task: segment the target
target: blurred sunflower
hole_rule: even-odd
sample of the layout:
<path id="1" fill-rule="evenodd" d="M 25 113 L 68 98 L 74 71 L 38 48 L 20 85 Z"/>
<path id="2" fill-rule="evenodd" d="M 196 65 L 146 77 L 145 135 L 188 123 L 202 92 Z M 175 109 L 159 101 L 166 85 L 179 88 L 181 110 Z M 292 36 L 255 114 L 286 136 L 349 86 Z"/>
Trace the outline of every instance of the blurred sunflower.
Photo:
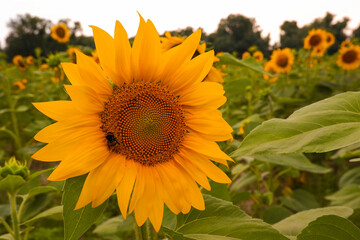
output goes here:
<path id="1" fill-rule="evenodd" d="M 277 49 L 273 51 L 271 57 L 270 57 L 273 64 L 274 71 L 277 73 L 286 73 L 290 72 L 291 69 L 294 62 L 294 56 L 290 48 L 286 48 L 282 49 Z"/>
<path id="2" fill-rule="evenodd" d="M 218 109 L 226 101 L 222 84 L 202 81 L 211 69 L 214 59 L 214 52 L 210 51 L 192 58 L 199 44 L 201 33 L 199 29 L 177 46 L 165 52 L 161 50 L 160 38 L 152 22 L 146 21 L 140 15 L 140 25 L 131 48 L 127 34 L 120 22 L 116 22 L 114 38 L 100 28 L 93 26 L 94 39 L 101 67 L 94 62 L 92 58 L 77 51 L 77 64 L 67 63 L 61 64 L 72 85 L 64 86 L 72 101 L 58 101 L 39 103 L 33 103 L 36 108 L 57 122 L 40 131 L 34 138 L 48 144 L 33 155 L 34 159 L 45 161 L 62 161 L 49 177 L 49 180 L 60 181 L 88 173 L 75 209 L 81 208 L 92 202 L 93 207 L 100 206 L 116 189 L 120 209 L 123 216 L 134 211 L 136 222 L 140 226 L 149 218 L 157 232 L 162 224 L 164 202 L 175 214 L 189 212 L 191 206 L 201 210 L 205 207 L 202 195 L 196 182 L 206 189 L 211 189 L 207 177 L 217 182 L 227 183 L 231 181 L 211 160 L 226 165 L 229 158 L 218 146 L 215 142 L 231 139 L 232 128 L 226 123 Z"/>
<path id="3" fill-rule="evenodd" d="M 19 69 L 23 71 L 26 70 L 27 66 L 24 60 L 23 56 L 19 55 L 17 55 L 13 57 L 12 61 Z"/>
<path id="4" fill-rule="evenodd" d="M 321 29 L 311 29 L 308 34 L 304 40 L 304 48 L 306 49 L 325 48 L 327 43 L 326 44 L 326 39 L 327 35 L 325 30 Z"/>
<path id="5" fill-rule="evenodd" d="M 253 53 L 253 57 L 254 57 L 256 62 L 261 62 L 263 60 L 264 56 L 262 52 L 261 51 L 257 51 Z"/>
<path id="6" fill-rule="evenodd" d="M 81 51 L 82 50 L 78 47 L 68 47 L 66 51 L 71 59 L 71 62 L 76 63 L 76 56 L 75 52 L 77 51 Z"/>
<path id="7" fill-rule="evenodd" d="M 27 79 L 24 79 L 17 81 L 13 83 L 13 86 L 17 87 L 17 90 L 15 90 L 15 93 L 18 93 L 25 89 L 26 89 Z"/>
<path id="8" fill-rule="evenodd" d="M 352 45 L 348 47 L 344 47 L 340 48 L 339 53 L 338 59 L 336 64 L 346 70 L 352 70 L 358 68 L 360 65 L 360 46 L 354 45 Z"/>
<path id="9" fill-rule="evenodd" d="M 348 48 L 353 45 L 351 41 L 347 40 L 345 40 L 341 43 L 340 48 Z"/>
<path id="10" fill-rule="evenodd" d="M 246 59 L 252 56 L 251 55 L 248 51 L 245 51 L 242 55 L 242 60 Z"/>
<path id="11" fill-rule="evenodd" d="M 272 74 L 276 74 L 275 68 L 274 66 L 274 62 L 272 61 L 267 61 L 264 66 L 264 70 L 269 73 Z M 278 80 L 278 76 L 271 77 L 267 74 L 264 73 L 263 76 L 264 79 L 271 83 L 276 82 Z"/>
<path id="12" fill-rule="evenodd" d="M 162 51 L 165 52 L 177 46 L 183 42 L 184 42 L 185 38 L 184 37 L 180 37 L 172 36 L 170 32 L 165 32 L 165 37 L 160 37 Z M 208 74 L 203 81 L 216 82 L 222 83 L 224 82 L 223 78 L 224 74 L 213 66 L 210 70 Z M 198 44 L 198 45 L 195 52 L 193 56 L 193 58 L 201 54 L 204 54 L 206 50 L 206 43 L 200 43 L 202 44 Z M 220 60 L 216 57 L 215 56 L 214 61 L 215 62 Z"/>
<path id="13" fill-rule="evenodd" d="M 311 51 L 311 55 L 314 56 L 320 57 L 324 56 L 326 50 L 327 49 L 323 47 L 321 48 L 315 48 Z"/>
<path id="14" fill-rule="evenodd" d="M 32 56 L 28 56 L 26 59 L 26 63 L 29 65 L 33 65 L 35 60 L 34 61 L 34 57 Z"/>
<path id="15" fill-rule="evenodd" d="M 71 36 L 70 32 L 68 28 L 65 24 L 61 23 L 60 24 L 54 25 L 51 29 L 51 34 L 50 36 L 55 40 L 60 43 L 65 43 L 69 41 Z"/>
<path id="16" fill-rule="evenodd" d="M 335 36 L 330 32 L 326 32 L 326 43 L 327 47 L 328 47 L 332 46 L 335 42 Z"/>

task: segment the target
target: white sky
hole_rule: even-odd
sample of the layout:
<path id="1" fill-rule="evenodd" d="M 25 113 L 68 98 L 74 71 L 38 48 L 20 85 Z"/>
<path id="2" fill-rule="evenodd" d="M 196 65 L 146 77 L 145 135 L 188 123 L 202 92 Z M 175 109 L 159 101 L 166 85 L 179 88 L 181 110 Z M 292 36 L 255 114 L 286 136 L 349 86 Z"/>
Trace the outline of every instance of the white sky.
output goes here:
<path id="1" fill-rule="evenodd" d="M 55 24 L 60 19 L 69 18 L 73 21 L 79 21 L 84 29 L 83 33 L 88 36 L 92 35 L 89 25 L 98 26 L 113 35 L 115 20 L 119 20 L 128 32 L 129 37 L 136 35 L 139 20 L 137 11 L 146 19 L 152 19 L 160 35 L 167 30 L 174 30 L 191 26 L 195 29 L 202 27 L 207 34 L 215 31 L 221 18 L 225 18 L 230 14 L 242 14 L 247 17 L 255 18 L 262 31 L 264 36 L 270 33 L 271 43 L 279 41 L 280 25 L 286 20 L 296 20 L 299 27 L 310 22 L 316 18 L 325 16 L 326 11 L 336 15 L 335 20 L 339 20 L 346 16 L 351 19 L 348 25 L 349 30 L 357 27 L 360 23 L 360 0 L 276 0 L 180 0 L 176 1 L 170 0 L 59 0 L 7 0 L 1 4 L 0 13 L 0 42 L 3 47 L 9 31 L 6 25 L 11 18 L 15 18 L 19 14 L 31 13 L 31 15 L 50 20 Z"/>

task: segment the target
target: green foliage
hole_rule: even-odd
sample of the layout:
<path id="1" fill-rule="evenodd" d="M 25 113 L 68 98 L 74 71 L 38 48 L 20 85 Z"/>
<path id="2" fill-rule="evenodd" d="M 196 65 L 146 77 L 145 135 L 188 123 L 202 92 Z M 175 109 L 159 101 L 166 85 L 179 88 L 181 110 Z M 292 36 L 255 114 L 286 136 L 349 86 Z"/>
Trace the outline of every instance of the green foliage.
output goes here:
<path id="1" fill-rule="evenodd" d="M 280 153 L 303 152 L 325 152 L 345 147 L 360 141 L 359 137 L 360 133 L 360 93 L 356 92 L 347 92 L 313 104 L 303 108 L 295 112 L 287 119 L 272 119 L 263 123 L 263 124 L 252 131 L 243 141 L 239 149 L 232 154 L 235 157 L 245 155 L 250 155 L 264 153 Z M 273 129 L 277 130 L 275 133 Z"/>
<path id="2" fill-rule="evenodd" d="M 300 234 L 297 239 L 299 240 L 324 239 L 324 240 L 329 239 L 339 239 L 356 240 L 360 240 L 360 229 L 356 227 L 353 223 L 348 220 L 338 216 L 334 215 L 326 215 L 319 218 L 309 224 Z"/>
<path id="3" fill-rule="evenodd" d="M 86 178 L 86 174 L 81 176 L 77 177 L 66 180 L 64 188 L 63 203 L 64 207 L 63 211 L 64 219 L 64 239 L 69 240 L 75 240 L 81 237 L 101 216 L 107 205 L 107 201 L 101 205 L 93 209 L 90 204 L 78 210 L 74 210 L 78 199 L 80 195 L 82 187 Z"/>

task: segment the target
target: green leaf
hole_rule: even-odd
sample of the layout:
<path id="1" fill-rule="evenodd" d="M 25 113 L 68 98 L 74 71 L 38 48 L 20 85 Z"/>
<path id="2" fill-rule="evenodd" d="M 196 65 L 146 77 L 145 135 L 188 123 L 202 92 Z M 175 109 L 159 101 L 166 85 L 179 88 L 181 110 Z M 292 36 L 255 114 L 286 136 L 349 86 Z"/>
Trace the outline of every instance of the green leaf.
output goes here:
<path id="1" fill-rule="evenodd" d="M 281 200 L 282 204 L 287 207 L 298 212 L 311 209 L 318 208 L 320 207 L 313 194 L 310 193 L 302 189 L 296 189 L 292 194 L 291 196 L 282 197 Z"/>
<path id="2" fill-rule="evenodd" d="M 166 234 L 174 239 L 184 240 L 195 239 L 224 239 L 228 240 L 232 239 L 255 240 L 260 240 L 273 239 L 282 240 L 287 239 L 279 233 L 268 224 L 259 219 L 252 219 L 236 206 L 231 203 L 208 195 L 204 195 L 205 205 L 205 211 L 200 211 L 193 208 L 187 215 L 179 214 L 176 228 L 172 230 L 165 227 L 162 228 Z"/>
<path id="3" fill-rule="evenodd" d="M 289 154 L 274 154 L 256 155 L 252 156 L 256 159 L 260 161 L 267 162 L 279 165 L 285 166 L 304 171 L 309 172 L 316 173 L 320 173 L 322 174 L 330 172 L 332 170 L 329 168 L 327 168 L 310 162 L 307 157 L 300 153 L 291 153 Z"/>
<path id="4" fill-rule="evenodd" d="M 45 193 L 57 191 L 57 188 L 50 186 L 39 186 L 31 189 L 26 197 L 28 199 L 37 195 Z"/>
<path id="5" fill-rule="evenodd" d="M 203 194 L 205 203 L 205 209 L 206 210 L 202 211 L 192 208 L 188 214 L 178 214 L 177 219 L 177 224 L 176 228 L 178 229 L 190 222 L 193 222 L 203 218 L 220 217 L 232 217 L 250 219 L 250 217 L 243 211 L 239 207 L 235 206 L 230 202 L 226 201 L 213 197 L 209 195 Z"/>
<path id="6" fill-rule="evenodd" d="M 27 224 L 36 220 L 43 218 L 47 218 L 51 216 L 58 215 L 62 214 L 63 212 L 63 206 L 58 206 L 51 208 L 44 211 L 32 218 L 21 224 Z"/>
<path id="7" fill-rule="evenodd" d="M 64 240 L 76 240 L 80 238 L 99 218 L 102 214 L 107 204 L 107 201 L 101 205 L 95 208 L 92 208 L 91 203 L 83 208 L 76 210 L 74 210 L 82 189 L 84 183 L 87 175 L 81 175 L 83 176 L 76 177 L 66 180 L 64 188 L 63 201 L 64 210 L 63 208 L 64 222 Z"/>
<path id="8" fill-rule="evenodd" d="M 353 224 L 353 223 L 346 219 L 335 215 L 327 215 L 318 218 L 310 223 L 300 234 L 297 238 L 299 240 L 315 240 L 313 239 L 320 240 L 336 239 L 353 240 L 360 240 L 360 229 Z"/>
<path id="9" fill-rule="evenodd" d="M 234 180 L 233 181 L 230 186 L 230 190 L 233 191 L 239 191 L 243 188 L 255 182 L 256 182 L 256 176 L 251 172 L 249 171 L 247 172 L 238 178 Z"/>
<path id="10" fill-rule="evenodd" d="M 236 151 L 232 155 L 233 157 L 244 156 L 249 156 L 257 154 L 276 153 L 311 152 L 326 152 L 344 147 L 360 142 L 360 92 L 347 92 L 335 96 L 315 103 L 296 111 L 286 119 L 272 119 L 264 122 L 250 133 L 244 140 Z"/>
<path id="11" fill-rule="evenodd" d="M 360 186 L 360 167 L 356 167 L 348 171 L 344 174 L 343 174 L 339 180 L 339 188 L 342 188 L 348 185 L 355 184 L 359 184 Z"/>
<path id="12" fill-rule="evenodd" d="M 336 215 L 342 217 L 349 217 L 354 212 L 351 208 L 339 206 L 340 207 L 328 207 L 324 208 L 312 209 L 300 212 L 293 215 L 273 225 L 273 227 L 283 234 L 289 237 L 293 237 L 298 235 L 308 224 L 317 218 L 326 215 Z"/>
<path id="13" fill-rule="evenodd" d="M 244 67 L 249 68 L 257 72 L 264 73 L 268 74 L 269 76 L 273 77 L 273 75 L 267 72 L 263 69 L 262 65 L 257 62 L 253 59 L 249 58 L 244 60 L 241 60 L 236 58 L 232 55 L 228 53 L 224 53 L 220 56 L 219 57 L 220 59 L 222 64 L 232 65 Z"/>
<path id="14" fill-rule="evenodd" d="M 330 205 L 334 206 L 338 205 L 350 207 L 354 209 L 359 209 L 360 207 L 360 185 L 351 184 L 344 187 L 338 191 L 331 195 L 325 197 L 326 199 L 331 201 Z"/>
<path id="15" fill-rule="evenodd" d="M 134 228 L 134 222 L 133 215 L 129 215 L 126 221 L 122 216 L 118 216 L 108 219 L 102 223 L 97 226 L 93 232 L 93 233 L 97 234 L 101 236 L 112 236 L 122 234 L 128 232 L 132 232 Z"/>
<path id="16" fill-rule="evenodd" d="M 21 186 L 25 184 L 25 183 L 24 179 L 20 176 L 16 175 L 7 175 L 5 178 L 0 181 L 0 190 L 7 192 L 11 194 L 12 194 L 16 193 Z"/>
<path id="17" fill-rule="evenodd" d="M 0 236 L 0 240 L 14 240 L 14 239 L 10 233 L 6 233 L 8 234 L 4 234 Z"/>
<path id="18" fill-rule="evenodd" d="M 22 105 L 18 106 L 15 110 L 15 112 L 24 112 L 28 110 L 29 108 L 29 107 L 25 105 Z"/>
<path id="19" fill-rule="evenodd" d="M 202 193 L 211 195 L 212 196 L 217 198 L 222 199 L 226 201 L 231 201 L 230 195 L 228 190 L 227 188 L 227 184 L 218 183 L 213 181 L 210 181 L 211 190 L 209 191 L 205 190 L 207 189 L 201 189 Z"/>
<path id="20" fill-rule="evenodd" d="M 292 212 L 285 208 L 281 206 L 277 206 L 273 205 L 266 208 L 263 215 L 263 219 L 266 223 L 273 224 L 282 220 L 292 215 Z"/>

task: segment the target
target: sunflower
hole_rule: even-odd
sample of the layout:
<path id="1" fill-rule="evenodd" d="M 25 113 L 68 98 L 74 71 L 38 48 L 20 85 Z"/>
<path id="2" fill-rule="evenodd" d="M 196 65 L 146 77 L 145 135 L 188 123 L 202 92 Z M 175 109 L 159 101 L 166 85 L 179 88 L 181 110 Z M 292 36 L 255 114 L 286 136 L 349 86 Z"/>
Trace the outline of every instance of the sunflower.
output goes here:
<path id="1" fill-rule="evenodd" d="M 344 47 L 340 48 L 339 53 L 338 59 L 336 64 L 346 70 L 352 70 L 358 68 L 360 65 L 360 46 L 354 45 L 352 45 L 348 47 Z"/>
<path id="2" fill-rule="evenodd" d="M 348 48 L 353 45 L 351 41 L 347 40 L 345 40 L 341 43 L 340 48 Z"/>
<path id="3" fill-rule="evenodd" d="M 184 42 L 185 38 L 183 37 L 172 36 L 170 32 L 165 32 L 165 37 L 160 37 L 162 51 L 165 52 L 179 45 L 183 42 Z M 224 74 L 213 66 L 210 70 L 208 74 L 203 81 L 217 82 L 222 83 L 224 82 L 223 78 Z M 193 56 L 193 58 L 197 56 L 206 52 L 206 44 L 205 42 L 198 45 L 195 52 Z M 216 57 L 215 56 L 214 61 L 215 62 L 220 60 Z"/>
<path id="4" fill-rule="evenodd" d="M 164 202 L 173 213 L 188 213 L 192 206 L 200 210 L 204 209 L 204 201 L 197 183 L 206 189 L 211 189 L 207 177 L 217 182 L 228 184 L 231 180 L 212 161 L 227 165 L 227 160 L 231 160 L 218 146 L 215 141 L 222 141 L 231 139 L 232 128 L 225 122 L 218 108 L 226 101 L 222 84 L 202 81 L 211 69 L 214 59 L 214 52 L 210 51 L 192 58 L 199 44 L 202 31 L 198 30 L 177 46 L 162 53 L 159 36 L 151 20 L 145 21 L 140 15 L 140 25 L 131 48 L 127 34 L 120 22 L 116 22 L 114 38 L 101 29 L 93 26 L 94 39 L 101 67 L 91 58 L 77 51 L 77 64 L 63 62 L 62 66 L 72 85 L 64 86 L 72 101 L 58 101 L 39 103 L 33 103 L 36 108 L 57 122 L 40 131 L 34 138 L 48 144 L 31 157 L 43 161 L 61 161 L 59 165 L 48 178 L 53 181 L 60 181 L 88 173 L 75 209 L 81 208 L 92 202 L 92 207 L 96 207 L 103 203 L 116 190 L 119 207 L 124 218 L 134 211 L 136 222 L 140 226 L 149 218 L 157 232 L 162 224 Z"/>
<path id="5" fill-rule="evenodd" d="M 251 55 L 249 52 L 245 51 L 242 55 L 242 60 L 246 59 L 252 56 Z"/>
<path id="6" fill-rule="evenodd" d="M 264 56 L 262 52 L 261 51 L 257 51 L 253 53 L 253 57 L 254 57 L 256 62 L 261 62 L 263 60 Z"/>
<path id="7" fill-rule="evenodd" d="M 327 49 L 323 47 L 321 48 L 315 48 L 311 51 L 311 55 L 314 56 L 320 57 L 324 56 L 324 54 L 326 50 Z"/>
<path id="8" fill-rule="evenodd" d="M 17 55 L 15 56 L 14 56 L 12 60 L 15 65 L 21 70 L 23 71 L 26 70 L 27 66 L 25 62 L 23 57 L 21 55 Z"/>
<path id="9" fill-rule="evenodd" d="M 52 38 L 60 43 L 65 43 L 69 41 L 71 35 L 69 30 L 67 26 L 65 24 L 61 23 L 56 25 L 51 28 L 51 35 L 50 35 Z"/>
<path id="10" fill-rule="evenodd" d="M 276 64 L 272 61 L 267 61 L 269 62 L 266 62 L 264 66 L 264 70 L 269 73 L 274 74 L 276 73 L 274 65 Z M 268 75 L 264 73 L 263 76 L 264 79 L 271 83 L 276 82 L 278 80 L 278 76 L 271 77 Z"/>
<path id="11" fill-rule="evenodd" d="M 306 49 L 325 48 L 327 43 L 326 40 L 327 35 L 325 30 L 321 29 L 312 29 L 308 34 L 304 40 L 304 48 Z"/>
<path id="12" fill-rule="evenodd" d="M 15 93 L 18 93 L 25 89 L 26 89 L 27 79 L 24 79 L 17 81 L 13 83 L 13 86 L 17 87 L 17 90 L 15 90 Z"/>
<path id="13" fill-rule="evenodd" d="M 34 57 L 32 56 L 28 56 L 26 59 L 26 63 L 30 65 L 33 65 L 35 60 L 34 61 Z"/>
<path id="14" fill-rule="evenodd" d="M 286 73 L 290 72 L 291 69 L 294 62 L 294 56 L 290 48 L 286 48 L 282 49 L 278 49 L 274 50 L 270 58 L 273 63 L 273 67 L 275 72 L 278 73 Z"/>
<path id="15" fill-rule="evenodd" d="M 326 43 L 327 47 L 328 47 L 332 46 L 335 42 L 335 36 L 330 32 L 326 32 Z"/>

